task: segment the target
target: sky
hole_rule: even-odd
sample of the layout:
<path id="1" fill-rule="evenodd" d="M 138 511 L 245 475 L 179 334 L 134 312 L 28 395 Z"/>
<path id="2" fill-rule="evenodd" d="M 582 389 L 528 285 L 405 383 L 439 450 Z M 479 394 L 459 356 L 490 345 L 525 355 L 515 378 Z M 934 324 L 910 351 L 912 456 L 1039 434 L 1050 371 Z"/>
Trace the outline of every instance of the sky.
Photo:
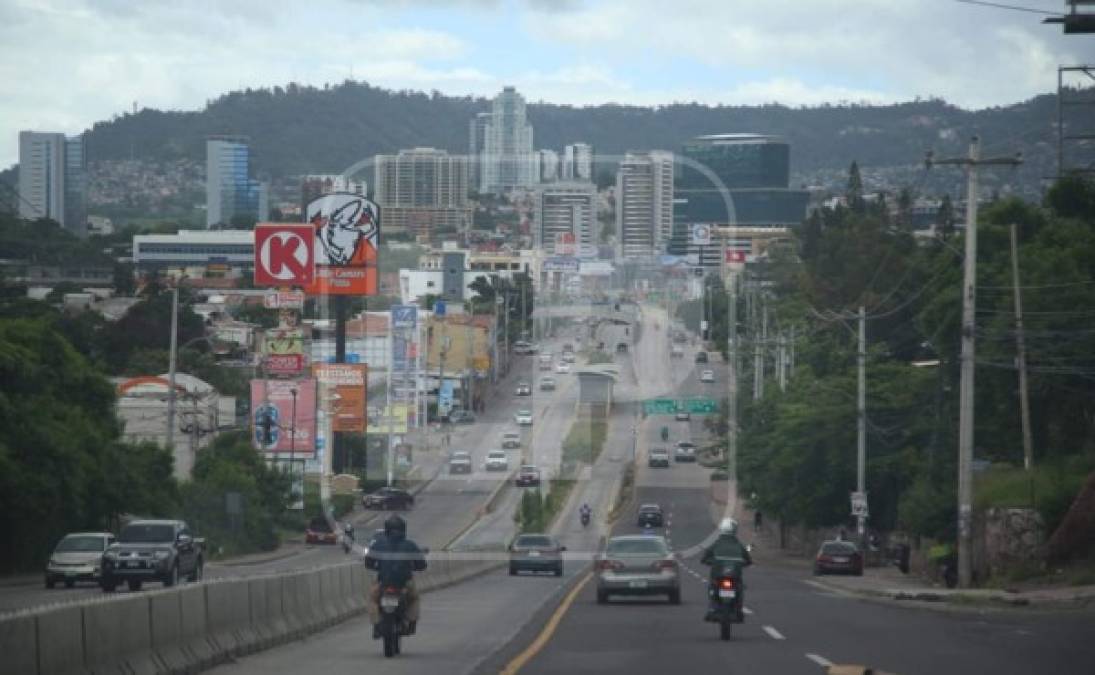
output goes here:
<path id="1" fill-rule="evenodd" d="M 653 105 L 684 101 L 708 103 L 813 105 L 846 101 L 890 102 L 937 96 L 968 109 L 1005 105 L 1055 90 L 1057 65 L 1095 62 L 1095 36 L 1064 36 L 1059 25 L 1043 25 L 1038 14 L 964 4 L 951 0 L 308 0 L 0 0 L 0 168 L 17 162 L 19 130 L 81 132 L 96 122 L 138 108 L 193 110 L 231 90 L 297 83 L 319 85 L 353 79 L 392 89 L 438 90 L 446 94 L 489 96 L 511 83 L 531 101 L 590 105 L 610 102 Z M 1064 11 L 1065 0 L 1014 0 L 1014 4 L 1049 11 Z"/>

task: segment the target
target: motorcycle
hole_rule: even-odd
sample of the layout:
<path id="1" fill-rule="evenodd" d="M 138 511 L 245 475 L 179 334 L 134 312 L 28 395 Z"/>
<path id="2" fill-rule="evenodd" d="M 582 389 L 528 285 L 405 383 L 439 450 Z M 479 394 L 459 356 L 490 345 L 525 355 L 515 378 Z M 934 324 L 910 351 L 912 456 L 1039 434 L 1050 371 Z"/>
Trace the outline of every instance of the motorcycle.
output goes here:
<path id="1" fill-rule="evenodd" d="M 589 511 L 583 511 L 580 515 L 580 520 L 583 527 L 587 527 L 590 523 L 591 515 Z"/>
<path id="2" fill-rule="evenodd" d="M 717 578 L 711 585 L 709 592 L 711 596 L 711 608 L 705 620 L 719 624 L 720 632 L 720 639 L 727 641 L 731 639 L 733 623 L 741 623 L 742 619 L 739 610 L 739 579 L 731 575 L 724 575 Z"/>
<path id="3" fill-rule="evenodd" d="M 669 437 L 669 431 L 668 427 L 664 426 L 661 429 L 661 438 L 663 442 L 668 441 Z"/>
<path id="4" fill-rule="evenodd" d="M 383 643 L 383 652 L 386 659 L 401 653 L 401 639 L 405 632 L 405 617 L 407 601 L 405 588 L 392 586 L 382 588 L 379 595 L 380 617 L 379 630 Z"/>
<path id="5" fill-rule="evenodd" d="M 346 523 L 343 527 L 342 548 L 343 546 L 344 553 L 349 554 L 351 551 L 355 541 L 354 536 L 354 530 L 353 525 Z"/>

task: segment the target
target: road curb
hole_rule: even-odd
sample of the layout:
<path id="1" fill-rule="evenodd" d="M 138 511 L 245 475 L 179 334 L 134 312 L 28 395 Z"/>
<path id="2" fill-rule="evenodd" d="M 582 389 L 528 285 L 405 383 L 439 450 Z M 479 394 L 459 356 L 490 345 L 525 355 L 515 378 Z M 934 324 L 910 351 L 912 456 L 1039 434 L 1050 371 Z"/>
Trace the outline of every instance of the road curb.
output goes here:
<path id="1" fill-rule="evenodd" d="M 1067 598 L 1041 598 L 1024 594 L 1001 592 L 979 592 L 947 591 L 927 589 L 866 589 L 852 588 L 817 578 L 804 580 L 810 585 L 849 596 L 907 606 L 946 611 L 992 607 L 1004 609 L 1081 609 L 1095 605 L 1095 596 L 1080 595 Z"/>
<path id="2" fill-rule="evenodd" d="M 452 551 L 451 547 L 466 535 L 475 525 L 479 523 L 483 516 L 493 511 L 494 507 L 496 507 L 501 495 L 505 493 L 506 488 L 510 487 L 516 473 L 514 469 L 492 492 L 486 502 L 476 513 L 475 517 L 456 533 L 441 549 L 445 551 Z"/>

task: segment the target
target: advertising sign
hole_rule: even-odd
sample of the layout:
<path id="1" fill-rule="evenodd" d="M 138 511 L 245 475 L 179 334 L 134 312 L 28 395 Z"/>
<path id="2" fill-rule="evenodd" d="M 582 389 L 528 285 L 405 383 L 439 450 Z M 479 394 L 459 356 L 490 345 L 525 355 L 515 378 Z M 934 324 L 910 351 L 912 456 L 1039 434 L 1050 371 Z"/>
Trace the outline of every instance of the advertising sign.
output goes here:
<path id="1" fill-rule="evenodd" d="M 578 273 L 581 264 L 577 258 L 569 256 L 555 256 L 544 259 L 543 270 L 547 272 L 565 272 Z"/>
<path id="2" fill-rule="evenodd" d="M 448 414 L 451 410 L 453 406 L 454 390 L 454 382 L 450 380 L 445 380 L 440 383 L 438 398 L 438 414 L 443 416 Z"/>
<path id="3" fill-rule="evenodd" d="M 559 256 L 574 256 L 577 252 L 576 238 L 573 232 L 563 232 L 555 234 L 555 246 L 554 253 Z"/>
<path id="4" fill-rule="evenodd" d="M 263 303 L 265 308 L 272 309 L 302 309 L 305 297 L 304 293 L 299 291 L 272 291 L 263 296 Z"/>
<path id="5" fill-rule="evenodd" d="M 408 430 L 409 405 L 397 403 L 379 410 L 379 415 L 370 418 L 367 431 L 368 434 L 406 434 Z"/>
<path id="6" fill-rule="evenodd" d="M 363 364 L 325 363 L 313 365 L 313 374 L 321 387 L 333 387 L 336 396 L 331 404 L 331 429 L 335 432 L 363 433 L 366 427 L 367 373 L 367 366 Z"/>
<path id="7" fill-rule="evenodd" d="M 256 225 L 254 232 L 254 284 L 260 286 L 303 286 L 313 282 L 315 273 L 315 238 L 311 226 L 305 224 L 261 223 Z"/>
<path id="8" fill-rule="evenodd" d="M 869 517 L 869 511 L 866 493 L 860 492 L 850 492 L 851 508 L 851 515 L 858 517 Z"/>
<path id="9" fill-rule="evenodd" d="M 401 375 L 413 369 L 413 365 L 415 354 L 414 344 L 403 335 L 393 335 L 391 339 L 392 349 L 392 355 L 393 373 Z"/>
<path id="10" fill-rule="evenodd" d="M 698 223 L 692 225 L 691 230 L 692 240 L 692 244 L 706 246 L 711 244 L 711 227 L 707 224 Z"/>
<path id="11" fill-rule="evenodd" d="M 269 457 L 307 459 L 315 453 L 316 421 L 316 381 L 312 379 L 293 380 L 251 380 L 252 437 L 254 446 Z"/>
<path id="12" fill-rule="evenodd" d="M 746 263 L 746 251 L 744 251 L 727 249 L 726 252 L 725 261 L 728 263 Z"/>
<path id="13" fill-rule="evenodd" d="M 304 332 L 302 328 L 286 326 L 280 326 L 266 331 L 263 338 L 263 351 L 265 355 L 304 355 Z"/>
<path id="14" fill-rule="evenodd" d="M 305 216 L 313 231 L 316 270 L 314 282 L 304 287 L 309 295 L 376 295 L 378 291 L 377 251 L 379 243 L 380 221 L 380 209 L 375 203 L 360 195 L 349 193 L 334 193 L 320 197 L 308 204 Z"/>
<path id="15" fill-rule="evenodd" d="M 392 305 L 391 310 L 392 324 L 394 329 L 399 330 L 412 330 L 416 327 L 417 319 L 417 305 Z"/>
<path id="16" fill-rule="evenodd" d="M 298 375 L 304 370 L 304 356 L 300 354 L 270 354 L 265 357 L 263 361 L 263 369 L 267 375 L 286 376 Z"/>

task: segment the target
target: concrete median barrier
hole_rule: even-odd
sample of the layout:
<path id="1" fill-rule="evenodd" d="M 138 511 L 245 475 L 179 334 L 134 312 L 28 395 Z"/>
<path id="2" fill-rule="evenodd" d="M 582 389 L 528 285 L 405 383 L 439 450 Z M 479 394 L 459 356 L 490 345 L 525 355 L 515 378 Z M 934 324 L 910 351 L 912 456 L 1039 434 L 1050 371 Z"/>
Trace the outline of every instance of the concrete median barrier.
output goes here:
<path id="1" fill-rule="evenodd" d="M 84 666 L 90 672 L 101 672 L 116 666 L 129 673 L 156 673 L 164 670 L 152 651 L 151 635 L 150 595 L 134 593 L 87 604 L 83 608 Z"/>
<path id="2" fill-rule="evenodd" d="M 178 589 L 180 616 L 180 641 L 183 652 L 187 657 L 188 670 L 198 670 L 210 667 L 218 661 L 221 657 L 206 638 L 208 632 L 207 627 L 205 586 L 192 585 Z"/>
<path id="3" fill-rule="evenodd" d="M 205 585 L 207 628 L 207 636 L 215 651 L 232 656 L 246 654 L 253 650 L 257 640 L 251 626 L 248 581 L 243 579 L 233 579 Z"/>
<path id="4" fill-rule="evenodd" d="M 0 645 L 37 645 L 37 640 L 36 616 L 28 614 L 4 617 L 0 621 Z M 4 659 L 4 670 L 16 673 L 35 673 L 37 669 L 37 648 L 5 650 Z"/>
<path id="5" fill-rule="evenodd" d="M 42 611 L 36 615 L 37 634 L 36 643 L 26 643 L 25 647 L 32 653 L 37 653 L 37 672 L 64 675 L 84 671 L 84 639 L 82 606 L 70 605 Z M 0 645 L 6 655 L 14 648 L 23 646 L 4 643 Z"/>
<path id="6" fill-rule="evenodd" d="M 156 660 L 168 670 L 178 672 L 184 669 L 189 659 L 183 649 L 182 630 L 181 594 L 172 592 L 160 592 L 148 596 L 151 638 L 151 648 Z"/>

